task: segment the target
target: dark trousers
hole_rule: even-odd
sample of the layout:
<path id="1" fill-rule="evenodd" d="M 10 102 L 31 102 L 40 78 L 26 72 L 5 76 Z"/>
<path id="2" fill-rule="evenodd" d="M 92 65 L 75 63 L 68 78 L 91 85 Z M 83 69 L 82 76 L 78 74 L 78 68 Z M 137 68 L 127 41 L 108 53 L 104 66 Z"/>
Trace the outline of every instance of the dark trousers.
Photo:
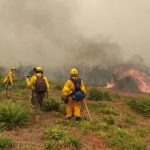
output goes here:
<path id="1" fill-rule="evenodd" d="M 34 108 L 35 112 L 35 113 L 39 114 L 41 111 L 43 101 L 45 97 L 45 92 L 38 93 L 33 90 L 32 93 L 32 97 L 31 102 Z"/>
<path id="2" fill-rule="evenodd" d="M 10 98 L 11 96 L 11 90 L 12 86 L 10 82 L 8 81 L 7 81 L 4 86 L 5 86 L 6 96 L 6 98 Z"/>

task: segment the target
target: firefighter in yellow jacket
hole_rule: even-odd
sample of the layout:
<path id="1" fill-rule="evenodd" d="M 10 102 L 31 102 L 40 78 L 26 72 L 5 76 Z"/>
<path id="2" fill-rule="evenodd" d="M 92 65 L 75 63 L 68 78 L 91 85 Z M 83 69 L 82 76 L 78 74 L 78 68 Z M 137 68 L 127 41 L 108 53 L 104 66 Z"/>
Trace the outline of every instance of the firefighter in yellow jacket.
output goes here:
<path id="1" fill-rule="evenodd" d="M 43 70 L 42 67 L 36 67 L 35 69 L 35 73 L 29 80 L 29 78 L 28 76 L 26 80 L 27 82 L 27 86 L 31 87 L 33 91 L 32 98 L 32 105 L 33 105 L 35 109 L 35 113 L 38 113 L 36 114 L 40 113 L 40 112 L 42 105 L 45 95 L 45 93 L 49 92 L 50 88 L 50 87 L 47 77 L 46 78 L 43 74 Z"/>
<path id="2" fill-rule="evenodd" d="M 81 120 L 80 119 L 80 104 L 81 102 L 84 98 L 86 94 L 86 90 L 85 86 L 83 82 L 79 77 L 78 79 L 78 70 L 76 68 L 72 68 L 74 69 L 71 69 L 70 74 L 70 79 L 66 81 L 66 82 L 63 88 L 63 99 L 66 105 L 66 119 L 69 120 L 70 120 L 73 115 L 75 116 L 77 121 Z M 73 113 L 74 111 L 74 115 Z"/>
<path id="3" fill-rule="evenodd" d="M 16 70 L 13 66 L 11 69 L 7 74 L 4 79 L 4 84 L 8 87 L 13 85 L 14 79 L 14 73 Z"/>

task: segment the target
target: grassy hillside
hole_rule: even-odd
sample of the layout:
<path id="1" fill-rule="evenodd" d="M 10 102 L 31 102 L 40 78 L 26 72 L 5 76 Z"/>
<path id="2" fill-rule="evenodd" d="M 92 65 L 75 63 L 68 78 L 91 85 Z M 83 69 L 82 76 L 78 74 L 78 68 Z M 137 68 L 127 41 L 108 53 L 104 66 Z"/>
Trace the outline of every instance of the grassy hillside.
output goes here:
<path id="1" fill-rule="evenodd" d="M 30 100 L 31 98 L 31 90 L 24 87 L 23 80 L 21 83 L 16 84 L 16 88 L 14 87 L 11 93 L 11 98 L 7 99 L 5 97 L 5 91 L 1 90 L 0 102 L 1 100 L 0 109 L 0 125 L 1 129 L 0 144 L 0 149 L 19 150 L 50 150 L 48 149 L 57 150 L 57 149 L 64 150 L 76 149 L 81 150 L 146 150 L 150 149 L 150 121 L 149 114 L 150 112 L 149 97 L 131 98 L 121 97 L 116 94 L 111 93 L 103 89 L 95 88 L 95 87 L 89 90 L 88 95 L 86 99 L 87 104 L 92 116 L 93 120 L 94 121 L 90 122 L 85 108 L 82 103 L 82 121 L 77 122 L 73 119 L 69 122 L 65 120 L 64 114 L 65 106 L 61 100 L 60 95 L 61 84 L 58 87 L 58 83 L 53 83 L 51 92 L 50 97 L 45 100 L 43 107 L 43 113 L 42 111 L 38 124 L 35 120 L 35 118 L 31 108 Z"/>

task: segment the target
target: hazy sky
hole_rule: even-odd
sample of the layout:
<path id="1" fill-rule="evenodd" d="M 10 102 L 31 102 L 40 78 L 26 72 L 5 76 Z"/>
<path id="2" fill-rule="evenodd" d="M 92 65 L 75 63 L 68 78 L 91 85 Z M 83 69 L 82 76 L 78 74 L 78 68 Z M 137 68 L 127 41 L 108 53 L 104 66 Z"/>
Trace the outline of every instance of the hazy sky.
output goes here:
<path id="1" fill-rule="evenodd" d="M 8 66 L 14 64 L 15 66 L 19 62 L 23 62 L 42 65 L 46 64 L 55 66 L 57 64 L 69 61 L 70 56 L 74 53 L 73 48 L 77 46 L 80 38 L 91 39 L 103 37 L 119 44 L 122 49 L 122 53 L 125 58 L 137 54 L 141 55 L 146 61 L 150 62 L 150 13 L 150 0 L 77 0 L 4 0 L 0 0 L 0 64 Z"/>
<path id="2" fill-rule="evenodd" d="M 113 41 L 118 42 L 122 49 L 123 49 L 126 56 L 129 56 L 133 54 L 139 54 L 143 56 L 146 60 L 150 62 L 150 1 L 148 0 L 77 0 L 78 4 L 77 14 L 76 12 L 75 15 L 74 22 L 75 22 L 80 32 L 84 34 L 86 38 L 87 37 L 93 37 L 97 36 L 101 34 L 109 38 Z"/>

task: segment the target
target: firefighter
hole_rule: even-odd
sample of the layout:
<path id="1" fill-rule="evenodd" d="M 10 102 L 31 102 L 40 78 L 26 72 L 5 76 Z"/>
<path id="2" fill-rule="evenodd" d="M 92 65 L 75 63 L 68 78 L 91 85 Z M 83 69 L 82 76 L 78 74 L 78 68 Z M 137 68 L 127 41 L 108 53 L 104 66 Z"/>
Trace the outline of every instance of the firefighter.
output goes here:
<path id="1" fill-rule="evenodd" d="M 32 89 L 33 94 L 32 95 L 32 104 L 34 108 L 35 112 L 35 114 L 39 115 L 41 111 L 43 101 L 45 97 L 45 94 L 50 91 L 50 86 L 48 80 L 46 76 L 44 76 L 42 67 L 36 67 L 35 69 L 35 73 L 31 78 L 27 77 L 26 82 L 27 80 L 27 86 L 31 87 Z"/>
<path id="2" fill-rule="evenodd" d="M 35 73 L 36 69 L 36 67 L 34 67 L 29 73 L 27 76 L 28 80 L 28 81 L 32 79 L 31 78 L 35 75 L 36 75 L 36 71 Z M 34 86 L 30 89 L 32 89 L 32 93 L 31 100 L 32 107 L 34 107 L 34 106 L 33 103 L 34 105 L 33 99 L 33 95 L 34 89 L 33 91 L 34 87 Z M 28 87 L 30 86 L 27 86 L 27 93 L 26 96 L 28 101 L 28 94 L 29 92 L 28 89 L 29 91 Z"/>
<path id="3" fill-rule="evenodd" d="M 69 120 L 71 119 L 74 114 L 75 117 L 77 122 L 78 121 L 81 119 L 80 116 L 80 108 L 81 102 L 84 98 L 86 94 L 86 89 L 84 84 L 82 80 L 78 76 L 78 70 L 76 68 L 72 68 L 70 72 L 70 79 L 67 80 L 63 88 L 62 94 L 62 98 L 64 102 L 66 105 L 66 119 Z"/>
<path id="4" fill-rule="evenodd" d="M 9 89 L 9 93 L 14 82 L 14 74 L 16 70 L 16 68 L 12 67 L 10 71 L 9 71 L 5 77 L 3 82 L 5 86 L 6 93 L 6 97 L 8 97 L 8 91 Z"/>

